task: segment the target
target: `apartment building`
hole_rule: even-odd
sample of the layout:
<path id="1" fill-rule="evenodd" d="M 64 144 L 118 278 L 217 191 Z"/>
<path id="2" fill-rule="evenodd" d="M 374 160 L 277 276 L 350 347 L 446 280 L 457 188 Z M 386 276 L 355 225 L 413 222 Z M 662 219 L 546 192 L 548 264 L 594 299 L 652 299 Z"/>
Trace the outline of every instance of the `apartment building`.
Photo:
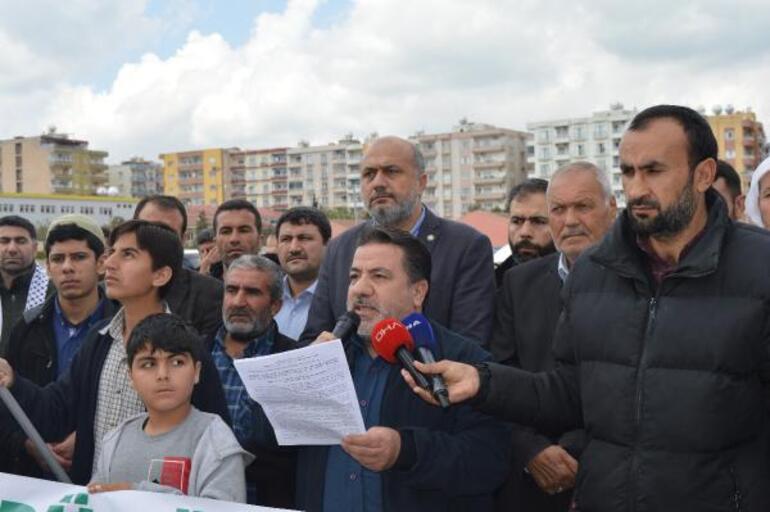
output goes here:
<path id="1" fill-rule="evenodd" d="M 108 184 L 107 167 L 103 160 L 108 156 L 108 152 L 89 149 L 88 141 L 74 139 L 65 134 L 56 133 L 55 129 L 51 127 L 44 135 L 29 137 L 20 136 L 0 141 L 0 192 L 50 194 L 72 194 L 89 195 L 96 194 L 97 189 Z"/>
<path id="2" fill-rule="evenodd" d="M 744 111 L 736 111 L 731 104 L 723 107 L 718 105 L 712 108 L 712 115 L 705 115 L 717 140 L 719 151 L 719 157 L 731 164 L 742 177 L 744 184 L 744 190 L 748 189 L 753 171 L 766 156 L 766 141 L 763 124 L 756 119 L 756 114 L 748 108 Z M 702 108 L 701 113 L 706 114 Z"/>
<path id="3" fill-rule="evenodd" d="M 163 178 L 162 167 L 158 163 L 148 161 L 138 157 L 134 157 L 119 164 L 108 166 L 108 187 L 110 191 L 122 196 L 142 198 L 146 196 L 163 193 Z"/>
<path id="4" fill-rule="evenodd" d="M 457 219 L 469 211 L 477 209 L 489 211 L 504 210 L 508 192 L 513 185 L 526 179 L 528 172 L 528 164 L 526 156 L 528 133 L 469 121 L 463 119 L 451 132 L 436 134 L 418 133 L 409 139 L 418 144 L 425 158 L 428 181 L 423 200 L 428 207 L 442 217 Z"/>
<path id="5" fill-rule="evenodd" d="M 593 162 L 608 175 L 614 194 L 619 205 L 624 206 L 625 202 L 622 186 L 618 152 L 621 139 L 626 126 L 638 111 L 625 109 L 622 104 L 616 103 L 611 105 L 609 110 L 597 111 L 586 117 L 557 119 L 527 123 L 527 130 L 533 134 L 528 146 L 528 160 L 531 166 L 530 176 L 548 179 L 556 169 L 570 162 L 583 160 Z"/>
<path id="6" fill-rule="evenodd" d="M 187 206 L 218 205 L 226 199 L 226 184 L 233 180 L 230 175 L 231 167 L 231 154 L 238 150 L 235 148 L 215 148 L 211 149 L 198 150 L 159 154 L 162 164 L 163 190 L 165 194 L 176 196 Z"/>

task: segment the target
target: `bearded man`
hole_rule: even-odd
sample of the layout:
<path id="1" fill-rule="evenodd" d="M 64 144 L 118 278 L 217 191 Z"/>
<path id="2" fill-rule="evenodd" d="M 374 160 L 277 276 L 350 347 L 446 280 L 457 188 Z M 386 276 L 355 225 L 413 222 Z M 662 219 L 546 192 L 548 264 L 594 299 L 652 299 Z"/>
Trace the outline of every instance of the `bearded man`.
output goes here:
<path id="1" fill-rule="evenodd" d="M 329 242 L 326 257 L 322 265 L 302 341 L 312 341 L 323 331 L 332 331 L 337 318 L 345 312 L 350 270 L 354 252 L 362 232 L 368 227 L 375 226 L 406 231 L 421 240 L 427 247 L 432 256 L 431 292 L 423 305 L 426 315 L 452 330 L 473 340 L 487 342 L 491 333 L 493 321 L 495 287 L 492 248 L 488 238 L 469 226 L 437 217 L 421 201 L 421 196 L 428 183 L 425 159 L 418 147 L 406 140 L 395 137 L 382 137 L 369 144 L 360 167 L 361 179 L 361 196 L 371 218 Z"/>
<path id="2" fill-rule="evenodd" d="M 295 452 L 290 449 L 278 448 L 273 431 L 260 406 L 250 398 L 233 364 L 235 359 L 268 355 L 296 348 L 296 342 L 278 332 L 277 325 L 273 318 L 281 308 L 283 290 L 281 269 L 275 263 L 261 256 L 246 253 L 232 261 L 224 273 L 224 294 L 222 310 L 223 326 L 209 345 L 210 350 L 220 376 L 232 421 L 232 427 L 237 439 L 245 449 L 256 455 L 256 462 L 247 468 L 247 497 L 250 504 L 286 508 L 294 508 L 294 468 Z"/>

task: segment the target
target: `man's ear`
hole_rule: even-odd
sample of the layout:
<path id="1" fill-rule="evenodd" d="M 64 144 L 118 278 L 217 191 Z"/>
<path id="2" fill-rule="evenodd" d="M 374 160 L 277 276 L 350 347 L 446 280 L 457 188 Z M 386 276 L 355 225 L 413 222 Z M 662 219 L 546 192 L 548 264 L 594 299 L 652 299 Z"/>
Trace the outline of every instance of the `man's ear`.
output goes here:
<path id="1" fill-rule="evenodd" d="M 282 299 L 276 299 L 278 300 L 271 301 L 271 316 L 274 317 L 276 316 L 282 307 L 283 301 L 282 303 Z"/>
<path id="2" fill-rule="evenodd" d="M 195 371 L 194 384 L 198 384 L 199 383 L 202 364 L 199 360 L 195 364 Z"/>
<path id="3" fill-rule="evenodd" d="M 152 285 L 156 288 L 160 288 L 169 282 L 173 276 L 173 272 L 170 266 L 165 266 L 153 271 Z"/>
<path id="4" fill-rule="evenodd" d="M 715 180 L 717 164 L 713 158 L 707 158 L 699 163 L 694 170 L 694 175 L 693 179 L 696 190 L 701 193 L 705 193 L 713 184 Z"/>
<path id="5" fill-rule="evenodd" d="M 413 304 L 415 311 L 422 311 L 422 307 L 428 292 L 429 286 L 427 280 L 423 279 L 411 285 L 413 298 Z"/>
<path id="6" fill-rule="evenodd" d="M 106 258 L 107 260 L 107 255 L 108 254 L 104 253 L 96 259 L 96 271 L 99 276 L 103 276 L 105 272 L 105 267 L 104 269 Z"/>

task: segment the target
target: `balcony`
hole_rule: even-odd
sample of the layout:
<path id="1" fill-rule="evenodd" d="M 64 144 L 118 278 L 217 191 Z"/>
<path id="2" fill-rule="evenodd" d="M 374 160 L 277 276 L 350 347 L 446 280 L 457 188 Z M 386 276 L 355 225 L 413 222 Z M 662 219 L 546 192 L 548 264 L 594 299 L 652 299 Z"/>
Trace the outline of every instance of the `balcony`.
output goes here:
<path id="1" fill-rule="evenodd" d="M 506 174 L 488 174 L 490 175 L 477 174 L 474 181 L 477 183 L 489 184 L 500 183 L 504 183 L 506 180 Z"/>
<path id="2" fill-rule="evenodd" d="M 475 161 L 472 166 L 477 169 L 486 169 L 499 168 L 504 166 L 506 162 L 505 161 L 487 160 L 482 161 Z"/>

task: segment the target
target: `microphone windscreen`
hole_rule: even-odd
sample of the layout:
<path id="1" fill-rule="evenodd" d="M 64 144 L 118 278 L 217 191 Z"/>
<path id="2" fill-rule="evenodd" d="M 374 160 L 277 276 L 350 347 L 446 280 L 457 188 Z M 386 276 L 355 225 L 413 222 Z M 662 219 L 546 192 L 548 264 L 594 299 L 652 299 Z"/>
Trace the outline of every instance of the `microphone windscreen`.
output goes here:
<path id="1" fill-rule="evenodd" d="M 409 333 L 404 325 L 394 318 L 386 318 L 375 325 L 371 334 L 371 344 L 376 353 L 387 362 L 392 363 L 397 363 L 397 352 L 399 348 L 404 347 L 410 352 L 414 349 L 414 343 Z"/>
<path id="2" fill-rule="evenodd" d="M 434 352 L 436 346 L 436 342 L 433 330 L 427 318 L 420 313 L 412 313 L 401 320 L 406 327 L 413 340 L 415 347 L 420 348 L 424 347 Z"/>

